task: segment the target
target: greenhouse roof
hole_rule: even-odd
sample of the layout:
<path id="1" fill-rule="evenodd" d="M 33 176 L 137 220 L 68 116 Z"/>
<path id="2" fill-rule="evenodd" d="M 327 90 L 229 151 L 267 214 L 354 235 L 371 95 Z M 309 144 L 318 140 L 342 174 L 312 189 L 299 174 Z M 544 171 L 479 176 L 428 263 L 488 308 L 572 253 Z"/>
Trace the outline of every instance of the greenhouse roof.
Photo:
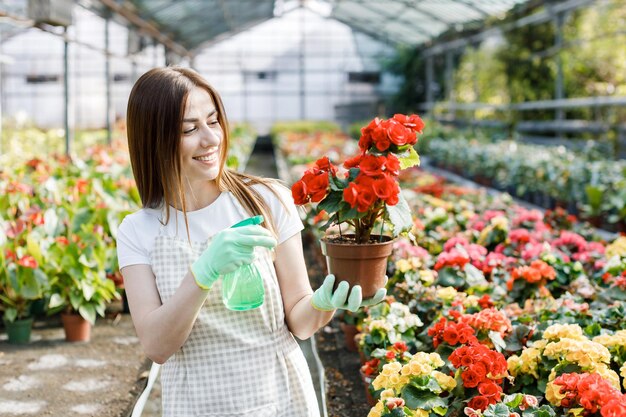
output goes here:
<path id="1" fill-rule="evenodd" d="M 103 16 L 111 14 L 113 18 L 126 25 L 136 27 L 145 35 L 155 39 L 180 56 L 191 55 L 208 43 L 212 43 L 247 29 L 301 5 L 326 15 L 379 40 L 395 44 L 418 45 L 430 42 L 445 33 L 480 27 L 485 19 L 495 16 L 500 16 L 519 4 L 525 3 L 529 0 L 78 0 L 77 2 Z M 3 5 L 20 16 L 26 11 L 27 0 L 7 0 Z"/>
<path id="2" fill-rule="evenodd" d="M 198 50 L 208 42 L 213 42 L 244 30 L 274 17 L 276 8 L 285 10 L 296 5 L 312 6 L 316 3 L 330 6 L 330 17 L 373 37 L 393 44 L 417 45 L 429 42 L 446 32 L 478 27 L 487 18 L 501 15 L 527 0 L 255 0 L 126 0 L 121 2 L 114 0 L 99 0 L 101 4 L 120 14 L 120 9 L 136 16 L 156 29 L 177 45 L 188 51 Z"/>
<path id="3" fill-rule="evenodd" d="M 335 0 L 331 16 L 357 30 L 361 31 L 381 40 L 397 44 L 418 45 L 431 41 L 447 31 L 459 31 L 480 26 L 483 21 L 489 17 L 501 15 L 527 0 Z"/>

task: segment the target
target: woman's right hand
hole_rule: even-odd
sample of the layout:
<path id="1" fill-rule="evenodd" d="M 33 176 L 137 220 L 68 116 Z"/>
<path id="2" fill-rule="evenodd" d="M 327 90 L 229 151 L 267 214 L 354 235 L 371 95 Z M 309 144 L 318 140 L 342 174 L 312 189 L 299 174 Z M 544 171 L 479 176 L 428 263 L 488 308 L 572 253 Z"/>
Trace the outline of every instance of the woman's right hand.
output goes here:
<path id="1" fill-rule="evenodd" d="M 191 266 L 191 271 L 199 287 L 207 291 L 220 276 L 234 271 L 243 265 L 252 263 L 254 259 L 254 247 L 261 246 L 270 249 L 274 248 L 277 244 L 276 240 L 268 230 L 258 225 L 246 226 L 226 229 L 216 234 L 209 245 Z"/>

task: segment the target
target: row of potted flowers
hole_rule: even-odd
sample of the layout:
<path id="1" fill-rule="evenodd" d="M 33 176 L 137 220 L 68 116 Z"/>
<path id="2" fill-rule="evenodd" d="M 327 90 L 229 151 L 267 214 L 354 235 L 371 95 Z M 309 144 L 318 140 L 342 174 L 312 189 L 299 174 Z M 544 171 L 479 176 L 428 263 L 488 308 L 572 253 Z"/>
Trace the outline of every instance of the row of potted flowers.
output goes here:
<path id="1" fill-rule="evenodd" d="M 53 315 L 62 311 L 62 320 L 82 321 L 83 335 L 75 337 L 89 338 L 89 325 L 94 324 L 97 315 L 104 316 L 107 303 L 123 295 L 121 275 L 118 270 L 115 242 L 117 229 L 124 216 L 140 207 L 140 199 L 133 180 L 127 151 L 124 143 L 117 141 L 111 146 L 95 145 L 84 149 L 84 159 L 56 154 L 43 159 L 35 158 L 19 162 L 15 159 L 0 168 L 0 310 L 11 342 L 21 343 L 29 341 L 33 317 L 38 314 Z M 252 149 L 254 137 L 248 128 L 235 131 L 229 166 L 240 166 Z M 74 338 L 68 334 L 68 340 Z"/>
<path id="2" fill-rule="evenodd" d="M 485 185 L 490 185 L 545 207 L 561 206 L 573 213 L 581 213 L 596 225 L 613 229 L 626 230 L 626 162 L 610 160 L 592 160 L 585 155 L 573 152 L 561 147 L 551 147 L 518 143 L 513 141 L 502 141 L 495 143 L 488 143 L 469 140 L 463 138 L 431 139 L 426 153 L 432 162 L 436 165 L 470 177 Z"/>
<path id="3" fill-rule="evenodd" d="M 561 209 L 544 214 L 512 205 L 507 197 L 492 199 L 483 192 L 466 190 L 445 183 L 439 178 L 414 170 L 406 170 L 399 176 L 406 200 L 416 220 L 412 232 L 413 242 L 400 239 L 396 243 L 388 270 L 390 296 L 386 302 L 369 309 L 367 318 L 346 314 L 347 318 L 360 323 L 359 347 L 364 364 L 362 371 L 376 401 L 370 416 L 501 415 L 548 416 L 557 414 L 617 416 L 626 413 L 626 400 L 622 393 L 619 375 L 626 376 L 624 365 L 626 346 L 622 336 L 626 271 L 626 238 L 620 238 L 609 245 L 596 239 L 591 231 Z M 327 221 L 324 212 L 312 209 L 307 221 L 316 229 Z M 317 174 L 328 162 L 318 161 L 307 173 Z M 323 201 L 326 196 L 321 188 L 311 200 Z"/>

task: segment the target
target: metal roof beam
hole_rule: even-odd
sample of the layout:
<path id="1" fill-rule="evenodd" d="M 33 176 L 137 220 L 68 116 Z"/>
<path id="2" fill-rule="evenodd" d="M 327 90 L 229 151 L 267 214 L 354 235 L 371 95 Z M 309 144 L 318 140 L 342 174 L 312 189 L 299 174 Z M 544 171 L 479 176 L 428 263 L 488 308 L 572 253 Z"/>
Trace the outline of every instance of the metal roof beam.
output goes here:
<path id="1" fill-rule="evenodd" d="M 392 21 L 395 22 L 406 23 L 413 30 L 429 38 L 433 37 L 432 33 L 425 31 L 418 26 L 414 26 L 414 22 L 407 20 L 403 18 L 399 18 L 395 15 L 391 15 L 382 10 L 378 8 L 373 8 L 370 6 L 366 6 L 364 2 L 352 0 L 353 3 L 382 16 L 386 18 L 386 22 Z"/>
<path id="2" fill-rule="evenodd" d="M 443 19 L 439 16 L 432 13 L 426 10 L 422 7 L 420 7 L 421 0 L 395 0 L 400 3 L 421 13 L 449 27 L 453 23 Z"/>
<path id="3" fill-rule="evenodd" d="M 384 35 L 384 31 L 370 29 L 373 25 L 368 21 L 364 21 L 365 27 L 363 27 L 357 23 L 361 20 L 357 19 L 345 19 L 338 17 L 332 17 L 339 21 L 356 30 L 383 42 L 388 43 L 393 43 L 399 45 L 413 45 L 405 40 L 400 40 L 388 35 Z"/>
<path id="4" fill-rule="evenodd" d="M 453 2 L 462 4 L 467 7 L 475 11 L 480 14 L 483 18 L 487 18 L 490 14 L 484 10 L 478 7 L 473 1 L 463 0 L 452 0 Z"/>
<path id="5" fill-rule="evenodd" d="M 125 18 L 129 22 L 137 27 L 178 55 L 182 57 L 189 56 L 191 52 L 168 36 L 164 35 L 161 30 L 152 23 L 142 18 L 136 13 L 114 0 L 99 0 L 103 5 L 107 7 L 112 11 Z"/>

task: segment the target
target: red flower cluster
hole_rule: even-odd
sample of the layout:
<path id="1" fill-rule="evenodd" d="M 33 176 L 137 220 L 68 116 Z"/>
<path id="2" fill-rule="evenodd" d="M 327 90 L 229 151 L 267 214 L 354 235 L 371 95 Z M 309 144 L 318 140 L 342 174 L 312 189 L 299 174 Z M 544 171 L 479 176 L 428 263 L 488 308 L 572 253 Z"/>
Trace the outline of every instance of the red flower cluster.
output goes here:
<path id="1" fill-rule="evenodd" d="M 454 346 L 459 343 L 462 344 L 467 344 L 477 342 L 474 330 L 467 323 L 457 323 L 453 321 L 449 321 L 443 316 L 439 321 L 432 326 L 428 331 L 429 336 L 433 337 L 433 345 L 436 349 L 443 341 L 451 346 Z"/>
<path id="2" fill-rule="evenodd" d="M 332 165 L 328 157 L 324 157 L 317 160 L 314 166 L 306 171 L 301 179 L 292 186 L 292 194 L 295 204 L 301 205 L 310 202 L 320 202 L 327 194 L 329 186 L 329 174 L 336 175 L 337 169 Z"/>
<path id="3" fill-rule="evenodd" d="M 583 416 L 595 415 L 599 410 L 602 417 L 620 417 L 626 415 L 626 395 L 624 395 L 598 374 L 580 373 L 570 373 L 561 375 L 554 380 L 554 384 L 560 386 L 560 394 L 566 394 L 559 405 L 560 406 L 567 409 L 581 407 L 585 409 Z"/>
<path id="4" fill-rule="evenodd" d="M 534 260 L 530 266 L 524 266 L 517 268 L 512 271 L 511 277 L 507 283 L 507 288 L 510 292 L 512 290 L 514 281 L 519 279 L 523 279 L 532 284 L 537 284 L 542 287 L 550 280 L 556 279 L 556 272 L 553 267 L 552 267 L 542 260 Z"/>
<path id="5" fill-rule="evenodd" d="M 494 331 L 499 332 L 503 337 L 512 330 L 512 324 L 505 314 L 495 308 L 488 308 L 474 314 L 465 314 L 459 318 L 459 322 L 465 323 L 475 329 L 477 333 L 487 333 L 490 331 Z"/>
<path id="6" fill-rule="evenodd" d="M 502 253 L 498 252 L 500 245 L 497 246 L 495 252 L 489 252 L 484 261 L 481 269 L 485 275 L 489 275 L 496 269 L 508 269 L 508 265 L 509 266 L 516 263 L 518 259 L 511 257 L 507 256 Z"/>
<path id="7" fill-rule="evenodd" d="M 551 244 L 552 247 L 560 250 L 570 255 L 579 252 L 585 251 L 587 246 L 587 242 L 584 237 L 576 233 L 569 231 L 564 230 L 557 239 L 553 240 Z"/>
<path id="8" fill-rule="evenodd" d="M 417 137 L 416 133 L 421 133 L 424 127 L 424 123 L 418 115 L 412 115 L 408 116 L 400 114 L 396 114 L 393 118 L 387 120 L 383 120 L 376 118 L 370 122 L 367 126 L 361 129 L 361 136 L 359 142 L 359 147 L 364 153 L 373 146 L 380 152 L 388 150 L 391 145 L 401 146 L 408 145 L 414 145 L 417 141 Z"/>
<path id="9" fill-rule="evenodd" d="M 489 349 L 483 345 L 479 344 L 474 344 L 458 348 L 448 357 L 454 367 L 461 370 L 461 377 L 464 388 L 476 388 L 479 393 L 468 402 L 468 407 L 478 410 L 484 411 L 489 405 L 497 403 L 500 399 L 502 392 L 501 384 L 503 379 L 507 374 L 507 363 L 505 357 L 500 353 Z"/>
<path id="10" fill-rule="evenodd" d="M 454 246 L 450 251 L 440 253 L 434 266 L 434 269 L 438 271 L 439 270 L 445 267 L 457 267 L 462 270 L 466 264 L 470 261 L 468 254 L 461 251 Z"/>
<path id="11" fill-rule="evenodd" d="M 365 362 L 361 367 L 361 372 L 363 372 L 363 374 L 367 376 L 374 375 L 378 374 L 380 361 L 378 358 L 374 358 L 370 360 Z"/>
<path id="12" fill-rule="evenodd" d="M 356 207 L 358 212 L 366 212 L 376 203 L 378 199 L 382 200 L 388 205 L 392 206 L 398 203 L 398 195 L 400 191 L 399 185 L 395 178 L 399 175 L 400 163 L 397 157 L 392 154 L 378 156 L 369 154 L 362 154 L 346 161 L 343 166 L 347 169 L 354 168 L 359 168 L 360 172 L 355 179 L 343 192 L 343 198 L 352 208 Z"/>

